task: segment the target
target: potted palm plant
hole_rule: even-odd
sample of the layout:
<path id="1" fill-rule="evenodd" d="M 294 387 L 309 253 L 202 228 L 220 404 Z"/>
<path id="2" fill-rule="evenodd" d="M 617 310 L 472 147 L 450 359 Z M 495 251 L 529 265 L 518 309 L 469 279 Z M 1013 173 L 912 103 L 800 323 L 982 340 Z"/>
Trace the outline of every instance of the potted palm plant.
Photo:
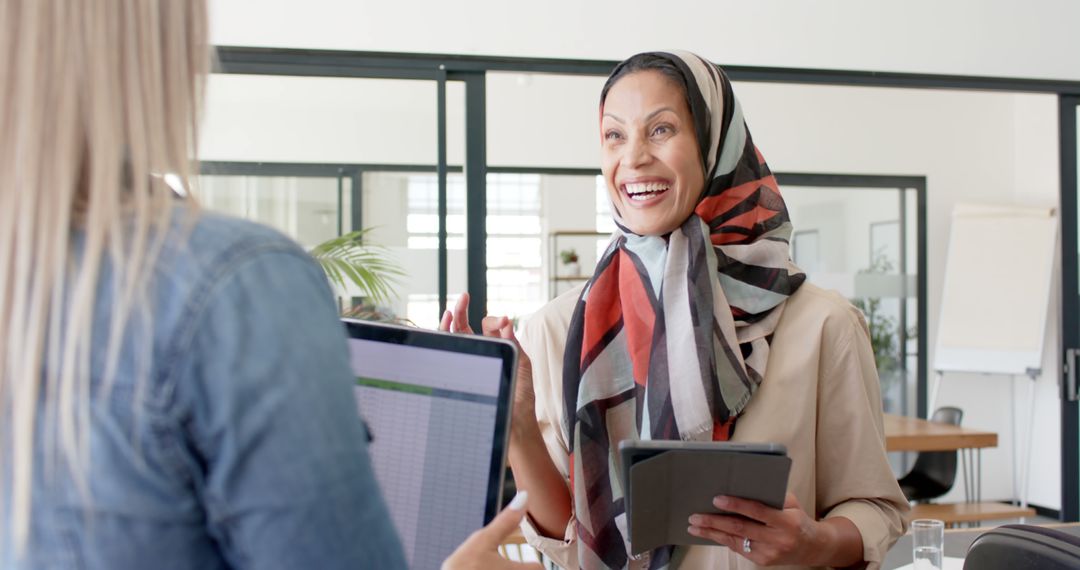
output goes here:
<path id="1" fill-rule="evenodd" d="M 395 320 L 393 315 L 376 307 L 395 298 L 394 288 L 400 278 L 404 276 L 404 271 L 391 257 L 388 250 L 382 246 L 365 242 L 365 238 L 372 228 L 367 228 L 345 234 L 316 245 L 309 253 L 319 263 L 331 284 L 339 290 L 355 289 L 367 301 L 356 306 L 351 303 L 344 313 L 349 316 L 374 320 Z"/>

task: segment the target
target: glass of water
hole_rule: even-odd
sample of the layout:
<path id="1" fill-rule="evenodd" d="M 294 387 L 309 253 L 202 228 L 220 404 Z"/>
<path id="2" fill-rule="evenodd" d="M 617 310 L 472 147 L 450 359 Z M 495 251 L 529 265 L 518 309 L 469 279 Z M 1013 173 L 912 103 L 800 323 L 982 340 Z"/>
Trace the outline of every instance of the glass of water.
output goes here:
<path id="1" fill-rule="evenodd" d="M 941 520 L 927 519 L 915 519 L 911 524 L 913 540 L 914 570 L 942 570 L 943 559 L 944 524 Z"/>

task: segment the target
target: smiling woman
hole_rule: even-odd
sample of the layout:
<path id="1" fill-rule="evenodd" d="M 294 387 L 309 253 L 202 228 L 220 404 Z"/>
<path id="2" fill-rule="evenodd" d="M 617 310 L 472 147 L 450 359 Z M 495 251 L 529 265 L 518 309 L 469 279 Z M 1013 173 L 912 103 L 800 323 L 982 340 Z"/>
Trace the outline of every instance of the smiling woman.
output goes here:
<path id="1" fill-rule="evenodd" d="M 626 75 L 602 94 L 602 169 L 616 214 L 627 228 L 639 235 L 661 235 L 672 231 L 688 218 L 702 193 L 704 172 L 693 120 L 685 94 L 685 87 L 659 70 L 650 69 Z"/>
<path id="2" fill-rule="evenodd" d="M 877 569 L 888 547 L 904 531 L 906 504 L 885 457 L 878 381 L 866 328 L 857 309 L 838 295 L 814 287 L 788 257 L 791 222 L 774 176 L 754 143 L 725 73 L 705 60 L 687 52 L 656 52 L 636 55 L 615 68 L 602 92 L 600 108 L 602 171 L 617 230 L 587 284 L 553 299 L 522 327 L 520 335 L 523 356 L 518 379 L 509 457 L 517 486 L 534 496 L 523 531 L 530 544 L 564 568 L 610 569 L 806 567 L 863 565 Z M 744 517 L 698 514 L 686 520 L 689 532 L 717 546 L 667 545 L 637 558 L 629 555 L 625 506 L 613 450 L 625 439 L 771 441 L 785 445 L 793 462 L 784 508 L 718 496 L 716 506 Z M 442 321 L 443 329 L 465 332 L 466 296 Z M 488 317 L 484 333 L 513 339 L 515 335 L 506 318 Z"/>

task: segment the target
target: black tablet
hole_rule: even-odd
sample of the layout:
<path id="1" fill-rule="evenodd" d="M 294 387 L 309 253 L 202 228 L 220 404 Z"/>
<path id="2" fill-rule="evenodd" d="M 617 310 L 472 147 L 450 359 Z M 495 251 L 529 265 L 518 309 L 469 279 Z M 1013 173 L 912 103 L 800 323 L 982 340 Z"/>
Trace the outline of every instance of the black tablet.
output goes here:
<path id="1" fill-rule="evenodd" d="M 771 443 L 653 441 L 621 441 L 619 447 L 622 466 L 622 478 L 632 553 L 637 554 L 665 545 L 716 544 L 710 541 L 690 535 L 687 531 L 689 515 L 699 513 L 721 513 L 712 503 L 715 496 L 725 495 L 755 500 L 777 509 L 783 508 L 791 462 L 783 445 Z"/>
<path id="2" fill-rule="evenodd" d="M 402 539 L 410 569 L 436 568 L 473 532 L 491 520 L 499 511 L 516 365 L 516 348 L 511 342 L 473 335 L 458 335 L 363 321 L 345 320 L 352 369 L 356 378 L 355 395 L 360 413 L 370 429 L 372 441 L 369 447 L 377 480 L 385 496 L 394 523 Z"/>

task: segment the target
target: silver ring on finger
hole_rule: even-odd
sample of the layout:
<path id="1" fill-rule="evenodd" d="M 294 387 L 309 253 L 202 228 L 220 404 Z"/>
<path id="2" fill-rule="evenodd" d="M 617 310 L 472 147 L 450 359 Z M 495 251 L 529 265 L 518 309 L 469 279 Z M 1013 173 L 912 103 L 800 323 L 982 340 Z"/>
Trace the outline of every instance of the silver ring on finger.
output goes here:
<path id="1" fill-rule="evenodd" d="M 744 537 L 742 545 L 742 549 L 744 553 L 748 554 L 752 552 L 751 541 L 748 537 Z"/>

